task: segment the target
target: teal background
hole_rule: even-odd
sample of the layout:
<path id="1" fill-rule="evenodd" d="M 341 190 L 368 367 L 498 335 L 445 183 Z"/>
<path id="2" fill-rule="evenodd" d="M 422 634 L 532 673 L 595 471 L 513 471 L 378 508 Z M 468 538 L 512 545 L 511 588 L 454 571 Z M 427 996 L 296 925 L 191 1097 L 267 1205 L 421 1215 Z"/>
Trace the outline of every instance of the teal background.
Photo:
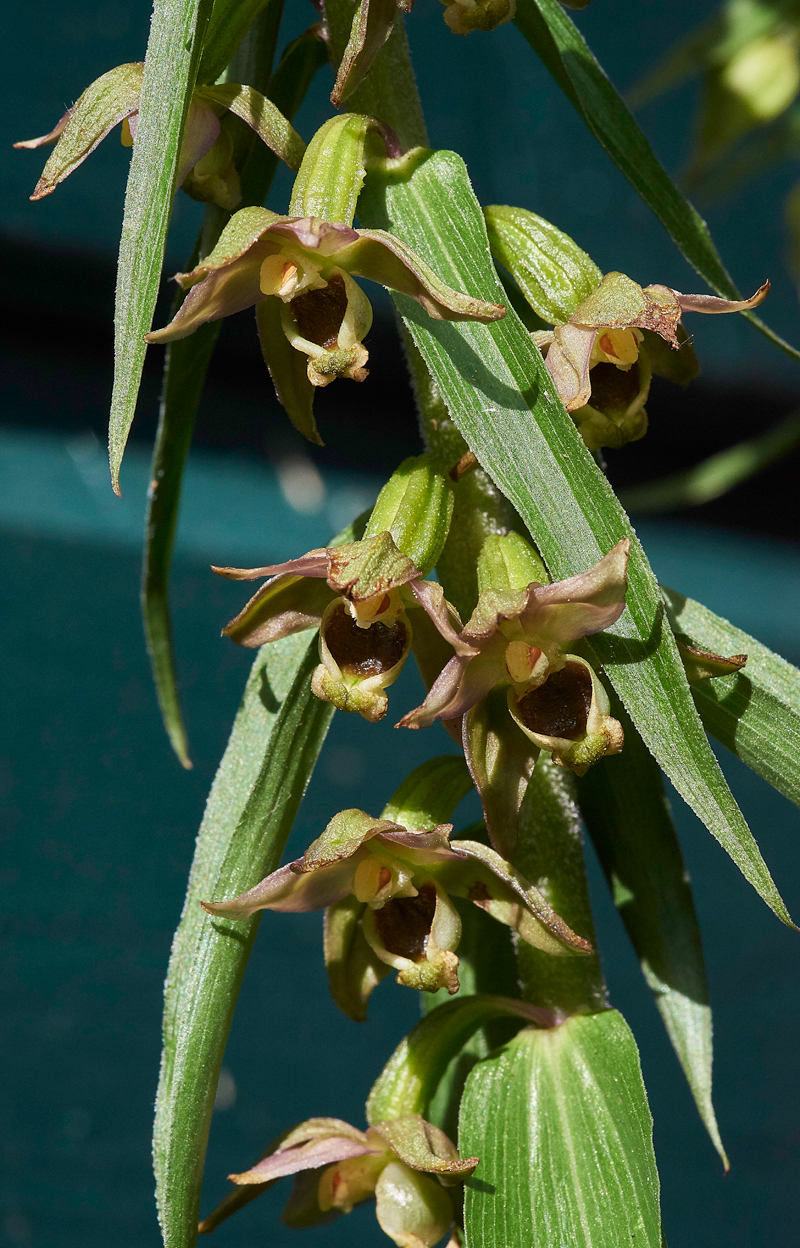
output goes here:
<path id="1" fill-rule="evenodd" d="M 144 55 L 149 4 L 47 0 L 34 9 L 7 5 L 0 16 L 4 47 L 0 245 L 18 293 L 27 287 L 25 352 L 5 366 L 15 385 L 0 430 L 0 523 L 4 564 L 0 786 L 3 981 L 0 1041 L 5 1077 L 0 1107 L 0 1243 L 38 1248 L 157 1248 L 148 1147 L 160 1041 L 161 986 L 203 805 L 244 684 L 251 656 L 219 638 L 219 628 L 241 605 L 242 589 L 209 575 L 209 563 L 259 563 L 292 556 L 323 541 L 375 497 L 380 478 L 336 469 L 328 453 L 314 462 L 288 444 L 272 455 L 194 453 L 190 461 L 174 576 L 176 647 L 196 770 L 181 772 L 163 738 L 147 667 L 138 612 L 138 564 L 148 467 L 146 450 L 134 445 L 125 460 L 122 501 L 110 494 L 104 448 L 85 427 L 105 403 L 110 342 L 91 335 L 113 299 L 112 260 L 119 232 L 128 158 L 114 134 L 49 200 L 28 204 L 43 154 L 10 151 L 10 142 L 46 131 L 89 81 L 115 64 Z M 591 853 L 591 883 L 612 997 L 636 1032 L 655 1119 L 667 1238 L 672 1246 L 752 1248 L 797 1240 L 799 941 L 764 908 L 717 845 L 675 797 L 675 807 L 704 931 L 716 1026 L 716 1104 L 733 1171 L 725 1178 L 708 1143 Z M 420 1 L 407 23 L 433 144 L 462 151 L 482 201 L 522 203 L 559 223 L 607 269 L 621 267 L 637 278 L 693 290 L 695 280 L 664 233 L 597 147 L 513 28 L 459 41 L 448 33 L 436 0 Z M 227 1106 L 214 1114 L 204 1211 L 226 1190 L 225 1175 L 250 1163 L 276 1132 L 313 1113 L 361 1120 L 364 1097 L 382 1062 L 418 1015 L 415 995 L 386 982 L 375 997 L 370 1023 L 359 1027 L 337 1013 L 329 1000 L 321 961 L 319 916 L 264 916 L 226 1057 Z M 795 662 L 800 662 L 800 555 L 798 547 L 674 522 L 640 528 L 659 577 L 729 617 Z M 377 812 L 404 774 L 430 752 L 430 736 L 394 732 L 392 714 L 381 726 L 338 716 L 292 837 L 299 851 L 337 810 L 354 803 Z M 774 279 L 765 318 L 790 339 L 799 339 L 796 293 L 782 267 L 781 200 L 797 172 L 787 167 L 707 215 L 722 254 L 743 289 Z M 625 87 L 687 26 L 710 13 L 710 3 L 598 0 L 575 18 L 618 86 Z M 762 390 L 797 386 L 791 365 L 739 318 L 695 318 L 691 326 L 709 379 L 749 382 L 753 426 L 763 424 Z M 800 914 L 797 810 L 720 750 L 725 769 L 793 914 Z M 386 1243 L 367 1209 L 318 1232 L 289 1232 L 276 1219 L 284 1193 L 278 1186 L 217 1233 L 217 1241 L 242 1248 Z M 642 121 L 671 172 L 679 170 L 688 149 L 693 87 L 642 113 Z M 194 239 L 200 209 L 181 194 L 176 201 L 167 272 L 178 267 Z M 237 401 L 258 422 L 262 408 L 230 397 L 239 380 L 237 357 L 227 356 L 228 374 L 211 399 L 221 424 L 233 421 Z M 327 114 L 328 83 L 321 74 L 297 124 L 306 138 Z M 294 0 L 285 20 L 287 39 L 316 19 L 310 5 Z M 420 691 L 410 670 L 391 692 L 394 710 L 412 706 Z M 24 431 L 14 425 L 58 423 L 67 410 L 71 432 Z M 290 181 L 277 179 L 270 206 L 285 208 Z M 441 752 L 452 744 L 437 726 Z"/>

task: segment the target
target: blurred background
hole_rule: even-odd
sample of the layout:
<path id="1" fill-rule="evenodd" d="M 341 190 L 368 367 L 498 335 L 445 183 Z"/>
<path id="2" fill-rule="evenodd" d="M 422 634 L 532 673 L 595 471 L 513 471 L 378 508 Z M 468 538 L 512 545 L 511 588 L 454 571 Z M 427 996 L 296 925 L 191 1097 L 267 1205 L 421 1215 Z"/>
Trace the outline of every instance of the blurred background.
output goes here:
<path id="1" fill-rule="evenodd" d="M 368 383 L 334 385 L 320 395 L 317 412 L 325 449 L 299 442 L 272 396 L 249 312 L 225 323 L 201 410 L 187 477 L 174 580 L 176 645 L 195 769 L 182 773 L 162 735 L 138 617 L 138 563 L 162 355 L 152 349 L 118 500 L 108 486 L 105 439 L 111 372 L 114 265 L 129 156 L 114 133 L 52 197 L 28 203 L 44 154 L 10 151 L 11 142 L 46 132 L 93 78 L 144 53 L 150 10 L 145 0 L 45 0 L 34 13 L 10 6 L 0 18 L 6 48 L 0 241 L 4 321 L 0 450 L 0 518 L 8 590 L 2 627 L 5 715 L 0 760 L 4 969 L 2 1043 L 6 1093 L 0 1107 L 0 1242 L 42 1248 L 82 1248 L 122 1240 L 132 1248 L 156 1248 L 149 1141 L 160 1041 L 161 986 L 203 804 L 238 702 L 251 657 L 217 635 L 241 604 L 241 590 L 208 574 L 208 563 L 251 564 L 286 558 L 319 544 L 371 501 L 398 460 L 421 449 L 387 299 L 377 294 Z M 733 1170 L 723 1177 L 592 859 L 593 895 L 612 998 L 637 1034 L 654 1117 L 668 1241 L 694 1248 L 711 1243 L 745 1248 L 797 1238 L 799 940 L 767 912 L 719 848 L 676 797 L 676 812 L 703 926 L 716 1024 L 716 1104 Z M 461 40 L 448 33 L 434 0 L 420 0 L 407 25 L 433 145 L 462 152 L 481 200 L 527 206 L 571 233 L 604 270 L 620 268 L 639 281 L 703 290 L 664 232 L 597 146 L 513 26 Z M 313 1113 L 361 1120 L 365 1094 L 389 1052 L 417 1018 L 415 995 L 386 982 L 375 996 L 368 1025 L 351 1024 L 330 1005 L 321 962 L 319 917 L 265 916 L 248 972 L 221 1081 L 208 1158 L 206 1212 L 225 1190 L 224 1176 L 249 1164 L 275 1133 Z M 659 578 L 731 619 L 794 662 L 800 662 L 800 555 L 796 453 L 713 503 L 638 526 Z M 695 318 L 690 325 L 703 376 L 686 391 L 654 385 L 647 438 L 607 456 L 614 485 L 637 486 L 767 429 L 800 405 L 799 369 L 740 318 Z M 724 260 L 743 292 L 773 280 L 763 317 L 788 340 L 800 342 L 796 287 L 787 267 L 782 203 L 797 175 L 786 161 L 738 194 L 700 204 Z M 338 716 L 292 837 L 300 850 L 338 808 L 356 804 L 377 812 L 404 775 L 430 751 L 427 739 Z M 575 19 L 616 85 L 626 90 L 680 36 L 715 11 L 711 3 L 597 0 Z M 797 810 L 721 750 L 723 765 L 792 913 L 800 913 Z M 216 1232 L 221 1245 L 376 1245 L 384 1241 L 367 1209 L 318 1232 L 289 1232 L 278 1223 L 280 1187 Z M 643 109 L 639 118 L 666 166 L 677 175 L 689 159 L 698 89 L 689 84 Z M 178 194 L 166 272 L 183 268 L 203 207 Z M 328 114 L 330 79 L 322 72 L 295 123 L 306 139 Z M 290 0 L 285 20 L 286 41 L 316 20 L 306 0 Z M 409 670 L 391 693 L 394 708 L 414 705 L 416 677 Z M 290 180 L 278 175 L 269 206 L 284 211 Z"/>

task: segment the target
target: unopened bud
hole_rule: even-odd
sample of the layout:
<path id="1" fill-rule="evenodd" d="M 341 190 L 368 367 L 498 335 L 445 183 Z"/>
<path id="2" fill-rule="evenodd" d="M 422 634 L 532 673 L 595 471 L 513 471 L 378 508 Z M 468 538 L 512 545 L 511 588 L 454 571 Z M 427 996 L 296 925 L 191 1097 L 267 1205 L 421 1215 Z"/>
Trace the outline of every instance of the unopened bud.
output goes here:
<path id="1" fill-rule="evenodd" d="M 449 532 L 454 502 L 452 485 L 444 475 L 433 468 L 426 455 L 405 459 L 380 492 L 365 532 L 367 538 L 386 532 L 390 532 L 397 548 L 410 558 L 423 578 L 435 566 L 440 556 Z"/>
<path id="2" fill-rule="evenodd" d="M 524 589 L 532 583 L 549 584 L 551 579 L 540 556 L 526 539 L 516 532 L 501 535 L 497 534 L 490 535 L 484 542 L 478 560 L 478 581 L 480 593 L 492 592 L 500 593 Z"/>
<path id="3" fill-rule="evenodd" d="M 355 214 L 356 203 L 366 175 L 365 150 L 368 133 L 373 123 L 369 117 L 358 114 L 344 114 L 328 120 L 315 134 L 308 145 L 294 184 L 289 212 L 290 217 L 315 217 L 327 222 L 352 225 Z"/>
<path id="4" fill-rule="evenodd" d="M 487 32 L 514 19 L 516 11 L 516 0 L 442 0 L 447 5 L 444 15 L 445 22 L 454 34 L 464 35 L 477 31 Z"/>
<path id="5" fill-rule="evenodd" d="M 600 284 L 603 274 L 587 254 L 566 234 L 544 219 L 522 208 L 494 205 L 484 209 L 490 247 L 495 260 L 505 267 L 517 283 L 530 306 L 549 324 L 566 322 L 572 314 Z"/>

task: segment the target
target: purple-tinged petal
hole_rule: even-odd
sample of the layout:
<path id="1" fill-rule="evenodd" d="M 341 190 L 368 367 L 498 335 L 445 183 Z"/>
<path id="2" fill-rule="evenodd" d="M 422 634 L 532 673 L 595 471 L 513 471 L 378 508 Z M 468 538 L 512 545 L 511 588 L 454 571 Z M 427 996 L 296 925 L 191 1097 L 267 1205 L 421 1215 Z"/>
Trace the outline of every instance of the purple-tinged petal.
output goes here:
<path id="1" fill-rule="evenodd" d="M 573 577 L 547 585 L 530 588 L 527 592 L 527 602 L 520 613 L 519 619 L 524 631 L 560 643 L 591 635 L 612 626 L 624 611 L 627 582 L 627 565 L 631 541 L 626 538 L 621 541 L 593 567 Z"/>
<path id="2" fill-rule="evenodd" d="M 333 593 L 325 582 L 307 577 L 297 577 L 284 574 L 272 579 L 260 588 L 237 616 L 226 625 L 222 632 L 237 644 L 250 648 L 255 648 L 308 629 L 318 627 L 326 608 L 332 599 Z"/>
<path id="3" fill-rule="evenodd" d="M 267 255 L 275 254 L 280 248 L 280 241 L 268 238 L 272 225 L 285 219 L 265 208 L 249 207 L 235 212 L 222 232 L 216 246 L 191 272 L 177 274 L 175 279 L 184 290 L 198 284 L 211 273 L 245 257 L 259 243 L 263 245 L 263 249 L 253 254 L 253 263 L 259 273 L 262 264 Z"/>
<path id="4" fill-rule="evenodd" d="M 547 352 L 545 364 L 561 400 L 567 411 L 573 411 L 586 405 L 591 394 L 589 371 L 591 355 L 598 329 L 568 323 L 556 328 L 552 342 Z"/>
<path id="5" fill-rule="evenodd" d="M 225 578 L 240 581 L 252 580 L 286 574 L 296 576 L 319 578 L 328 578 L 328 548 L 317 548 L 296 559 L 259 568 L 247 569 L 212 566 L 212 571 Z"/>
<path id="6" fill-rule="evenodd" d="M 322 256 L 338 255 L 340 251 L 357 242 L 361 233 L 344 224 L 330 223 L 315 217 L 291 218 L 284 217 L 275 222 L 271 229 L 271 233 L 280 238 L 289 240 L 305 249 L 318 252 Z"/>
<path id="7" fill-rule="evenodd" d="M 415 579 L 409 582 L 409 589 L 430 618 L 443 638 L 450 643 L 458 656 L 474 656 L 479 652 L 461 638 L 452 625 L 448 608 L 441 585 L 437 583 L 419 579 Z"/>
<path id="8" fill-rule="evenodd" d="M 316 424 L 313 407 L 315 389 L 309 380 L 306 358 L 289 343 L 282 326 L 282 302 L 276 298 L 265 298 L 256 304 L 256 320 L 262 356 L 267 367 L 278 399 L 295 427 L 307 440 L 318 445 L 324 445 Z"/>
<path id="9" fill-rule="evenodd" d="M 251 889 L 229 901 L 200 903 L 208 913 L 236 921 L 245 919 L 260 910 L 267 909 L 288 913 L 308 912 L 323 909 L 345 897 L 351 890 L 357 863 L 350 859 L 299 874 L 303 859 L 278 869 Z"/>
<path id="10" fill-rule="evenodd" d="M 467 711 L 489 692 L 497 683 L 507 677 L 505 662 L 506 639 L 499 632 L 487 643 L 476 657 L 468 658 L 454 657 L 434 683 L 423 704 L 405 716 L 400 722 L 400 726 L 412 728 L 429 726 L 436 717 L 445 720 L 456 719 Z"/>
<path id="11" fill-rule="evenodd" d="M 380 840 L 392 843 L 413 851 L 414 862 L 422 865 L 434 864 L 441 861 L 448 861 L 463 858 L 463 854 L 450 848 L 449 838 L 452 831 L 452 825 L 447 824 L 428 832 L 402 831 L 380 834 Z"/>
<path id="12" fill-rule="evenodd" d="M 258 1184 L 305 1170 L 320 1168 L 350 1158 L 376 1152 L 365 1144 L 352 1139 L 334 1136 L 315 1140 L 296 1148 L 286 1149 L 265 1158 L 248 1171 L 227 1176 L 237 1184 Z"/>
<path id="13" fill-rule="evenodd" d="M 505 306 L 492 304 L 461 293 L 447 286 L 417 254 L 398 238 L 382 230 L 358 230 L 358 240 L 337 256 L 337 263 L 352 274 L 361 276 L 415 298 L 434 320 L 476 320 L 486 323 L 501 319 L 505 316 Z"/>
<path id="14" fill-rule="evenodd" d="M 252 247 L 249 253 L 223 267 L 210 272 L 207 277 L 192 287 L 172 321 L 165 328 L 145 334 L 147 343 L 166 343 L 187 337 L 203 324 L 220 319 L 255 305 L 263 298 L 259 281 L 260 263 L 270 251 L 269 243 L 259 243 Z"/>
<path id="15" fill-rule="evenodd" d="M 763 302 L 770 290 L 771 283 L 767 281 L 747 300 L 727 300 L 715 296 L 684 294 L 677 291 L 672 291 L 683 311 L 690 311 L 709 314 L 717 314 L 750 310 L 758 306 Z M 652 288 L 646 288 L 646 292 Z"/>
<path id="16" fill-rule="evenodd" d="M 73 110 L 69 109 L 50 132 L 42 136 L 29 140 L 23 141 L 19 141 L 13 144 L 14 149 L 27 149 L 32 150 L 54 142 L 60 136 L 69 120 Z"/>
<path id="17" fill-rule="evenodd" d="M 218 115 L 211 106 L 193 97 L 189 107 L 179 159 L 175 185 L 180 186 L 193 166 L 207 154 L 220 134 L 220 123 Z"/>

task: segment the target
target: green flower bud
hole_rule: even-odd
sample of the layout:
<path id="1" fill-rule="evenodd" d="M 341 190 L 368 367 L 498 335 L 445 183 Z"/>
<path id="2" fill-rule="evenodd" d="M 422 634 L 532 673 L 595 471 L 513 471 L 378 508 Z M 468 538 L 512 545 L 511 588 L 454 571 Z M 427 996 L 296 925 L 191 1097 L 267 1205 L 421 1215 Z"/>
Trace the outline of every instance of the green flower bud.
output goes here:
<path id="1" fill-rule="evenodd" d="M 547 323 L 554 324 L 567 321 L 573 312 L 597 289 L 603 274 L 587 254 L 566 234 L 544 219 L 522 208 L 494 205 L 484 209 L 490 247 L 495 260 L 506 268 L 521 289 L 528 303 Z"/>
<path id="2" fill-rule="evenodd" d="M 492 591 L 496 593 L 524 590 L 530 583 L 549 584 L 551 579 L 540 556 L 526 539 L 515 531 L 502 535 L 498 534 L 490 535 L 483 544 L 478 561 L 478 581 L 480 594 Z"/>
<path id="3" fill-rule="evenodd" d="M 289 211 L 289 217 L 315 217 L 327 222 L 352 226 L 355 215 L 356 203 L 366 175 L 365 153 L 368 131 L 375 125 L 369 117 L 358 114 L 344 114 L 328 120 L 315 134 L 308 145 L 294 184 Z"/>
<path id="4" fill-rule="evenodd" d="M 434 469 L 426 455 L 405 459 L 380 492 L 365 532 L 365 539 L 386 532 L 390 533 L 398 549 L 411 558 L 421 576 L 427 575 L 437 562 L 447 539 L 453 512 L 454 500 L 452 484 L 446 476 Z"/>

